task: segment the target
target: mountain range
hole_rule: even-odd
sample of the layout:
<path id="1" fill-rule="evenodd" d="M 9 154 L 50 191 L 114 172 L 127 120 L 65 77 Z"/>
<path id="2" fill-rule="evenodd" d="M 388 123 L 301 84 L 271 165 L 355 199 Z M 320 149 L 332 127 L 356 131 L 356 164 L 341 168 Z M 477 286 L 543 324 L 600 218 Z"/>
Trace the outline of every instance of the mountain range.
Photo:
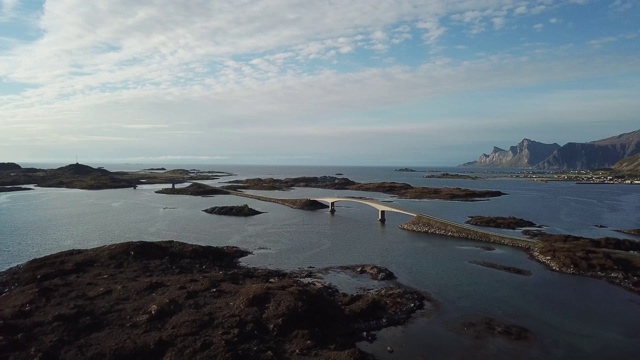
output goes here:
<path id="1" fill-rule="evenodd" d="M 550 144 L 542 143 L 525 138 L 521 142 L 507 150 L 495 147 L 490 154 L 482 154 L 477 160 L 459 165 L 466 167 L 526 168 L 568 170 L 586 170 L 611 167 L 621 160 L 640 153 L 640 130 L 626 133 L 595 141 L 584 143 L 571 142 L 561 146 L 556 143 Z"/>

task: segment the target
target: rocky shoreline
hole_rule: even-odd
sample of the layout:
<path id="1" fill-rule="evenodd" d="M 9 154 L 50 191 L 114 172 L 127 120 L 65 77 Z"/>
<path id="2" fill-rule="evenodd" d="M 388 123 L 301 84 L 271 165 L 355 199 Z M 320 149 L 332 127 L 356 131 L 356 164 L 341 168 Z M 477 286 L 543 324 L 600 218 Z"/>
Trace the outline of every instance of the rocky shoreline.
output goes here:
<path id="1" fill-rule="evenodd" d="M 425 216 L 420 215 L 399 226 L 403 229 L 418 232 L 428 233 L 499 244 L 520 248 L 528 252 L 532 259 L 539 261 L 553 271 L 602 279 L 636 293 L 640 293 L 640 256 L 636 253 L 640 245 L 636 242 L 629 240 L 607 238 L 599 239 L 590 239 L 577 237 L 569 235 L 552 235 L 542 232 L 536 233 L 537 239 L 533 240 L 518 239 L 503 235 L 467 228 L 461 225 Z"/>
<path id="2" fill-rule="evenodd" d="M 357 342 L 369 339 L 371 331 L 402 324 L 431 301 L 422 294 L 398 284 L 356 294 L 344 294 L 328 283 L 300 281 L 301 273 L 241 266 L 236 261 L 249 252 L 233 247 L 199 246 L 172 241 L 120 243 L 87 250 L 71 250 L 37 259 L 0 273 L 0 352 L 9 359 L 81 358 L 121 359 L 126 358 L 245 358 L 258 359 L 293 358 L 370 359 L 370 355 L 356 347 Z M 389 274 L 381 268 L 361 264 L 362 271 L 377 274 Z"/>
<path id="3" fill-rule="evenodd" d="M 0 186 L 0 193 L 9 192 L 25 191 L 34 190 L 31 188 L 22 187 L 14 186 Z"/>
<path id="4" fill-rule="evenodd" d="M 483 199 L 502 196 L 507 194 L 500 191 L 492 190 L 475 190 L 460 188 L 448 188 L 414 187 L 410 184 L 393 182 L 363 183 L 359 183 L 346 178 L 339 178 L 331 176 L 322 176 L 318 177 L 301 177 L 280 179 L 268 178 L 257 178 L 231 181 L 223 188 L 234 191 L 249 190 L 267 190 L 271 191 L 278 190 L 282 191 L 291 189 L 295 187 L 304 187 L 337 190 L 348 190 L 374 192 L 378 192 L 396 196 L 405 199 L 432 199 L 462 201 L 475 201 L 479 199 Z"/>

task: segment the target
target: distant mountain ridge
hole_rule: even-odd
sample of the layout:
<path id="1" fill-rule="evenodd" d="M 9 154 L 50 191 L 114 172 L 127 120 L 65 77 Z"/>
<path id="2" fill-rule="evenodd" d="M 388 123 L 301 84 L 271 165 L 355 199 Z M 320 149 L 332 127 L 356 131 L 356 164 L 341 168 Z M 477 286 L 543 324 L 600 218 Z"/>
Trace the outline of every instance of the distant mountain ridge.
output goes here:
<path id="1" fill-rule="evenodd" d="M 495 146 L 490 154 L 482 154 L 477 161 L 466 163 L 460 166 L 498 167 L 511 168 L 529 168 L 534 166 L 550 156 L 555 151 L 561 147 L 557 144 L 546 144 L 525 138 L 515 146 L 511 146 L 508 151 Z"/>
<path id="2" fill-rule="evenodd" d="M 526 168 L 570 170 L 575 169 L 585 170 L 611 167 L 621 160 L 640 153 L 640 130 L 586 143 L 579 143 L 571 142 L 561 146 L 557 144 L 545 144 L 526 139 L 522 140 L 518 145 L 510 147 L 508 151 L 495 147 L 490 155 L 482 154 L 478 160 L 460 165 L 470 167 Z"/>

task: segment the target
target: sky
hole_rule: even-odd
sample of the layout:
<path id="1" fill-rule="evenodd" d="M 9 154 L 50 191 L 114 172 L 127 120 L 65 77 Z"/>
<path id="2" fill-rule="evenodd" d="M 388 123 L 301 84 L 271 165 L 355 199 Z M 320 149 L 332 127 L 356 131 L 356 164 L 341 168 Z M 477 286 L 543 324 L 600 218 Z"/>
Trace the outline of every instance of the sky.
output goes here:
<path id="1" fill-rule="evenodd" d="M 506 148 L 526 138 L 546 143 L 586 142 L 640 129 L 640 0 L 236 0 L 230 1 L 120 0 L 98 1 L 74 0 L 0 0 L 0 161 L 73 163 L 77 155 L 82 163 L 225 164 L 452 166 L 476 159 L 496 146 Z"/>

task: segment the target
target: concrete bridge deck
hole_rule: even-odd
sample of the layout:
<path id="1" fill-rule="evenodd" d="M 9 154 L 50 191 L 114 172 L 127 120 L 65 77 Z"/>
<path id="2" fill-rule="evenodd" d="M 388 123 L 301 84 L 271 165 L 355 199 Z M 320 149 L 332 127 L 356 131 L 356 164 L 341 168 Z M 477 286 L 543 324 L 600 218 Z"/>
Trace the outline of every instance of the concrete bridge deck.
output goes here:
<path id="1" fill-rule="evenodd" d="M 378 220 L 382 223 L 386 222 L 385 212 L 389 211 L 408 215 L 413 217 L 413 220 L 400 227 L 408 230 L 433 233 L 463 238 L 500 243 L 523 247 L 529 247 L 536 243 L 536 241 L 521 237 L 512 236 L 495 232 L 488 231 L 463 224 L 454 222 L 424 214 L 410 211 L 394 206 L 384 204 L 374 200 L 344 197 L 321 197 L 312 199 L 328 203 L 332 214 L 336 212 L 335 207 L 335 203 L 340 201 L 347 202 L 353 202 L 365 204 L 375 208 L 379 211 L 379 216 Z"/>

